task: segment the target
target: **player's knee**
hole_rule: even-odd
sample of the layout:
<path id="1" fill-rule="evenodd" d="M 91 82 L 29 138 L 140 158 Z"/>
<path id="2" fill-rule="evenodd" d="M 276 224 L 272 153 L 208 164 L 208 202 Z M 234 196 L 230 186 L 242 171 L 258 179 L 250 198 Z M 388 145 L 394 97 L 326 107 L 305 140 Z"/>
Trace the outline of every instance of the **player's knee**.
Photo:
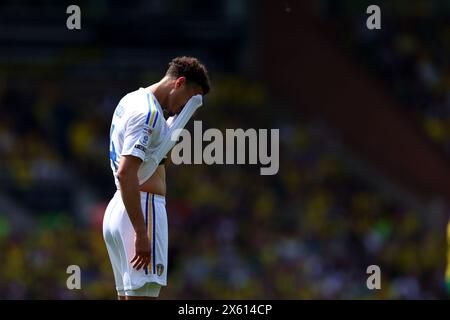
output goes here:
<path id="1" fill-rule="evenodd" d="M 127 290 L 126 289 L 125 294 L 128 298 L 132 298 L 129 300 L 146 299 L 148 298 L 155 299 L 159 296 L 159 294 L 162 286 L 156 283 L 147 283 L 140 288 L 133 290 Z"/>
<path id="2" fill-rule="evenodd" d="M 138 296 L 126 296 L 126 300 L 156 300 L 157 298 L 158 297 L 154 297 Z"/>

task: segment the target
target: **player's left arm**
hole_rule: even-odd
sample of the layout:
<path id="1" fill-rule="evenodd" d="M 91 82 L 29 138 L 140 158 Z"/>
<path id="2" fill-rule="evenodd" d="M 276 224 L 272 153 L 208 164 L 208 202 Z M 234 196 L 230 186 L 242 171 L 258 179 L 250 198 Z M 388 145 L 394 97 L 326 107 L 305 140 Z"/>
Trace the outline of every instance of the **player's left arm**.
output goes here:
<path id="1" fill-rule="evenodd" d="M 157 149 L 152 153 L 151 157 L 159 163 L 168 152 L 173 148 L 177 141 L 181 131 L 186 125 L 198 108 L 202 106 L 202 95 L 195 95 L 188 101 L 182 111 L 177 115 L 173 117 L 168 119 L 167 124 L 168 122 L 169 129 L 163 138 L 163 140 Z"/>

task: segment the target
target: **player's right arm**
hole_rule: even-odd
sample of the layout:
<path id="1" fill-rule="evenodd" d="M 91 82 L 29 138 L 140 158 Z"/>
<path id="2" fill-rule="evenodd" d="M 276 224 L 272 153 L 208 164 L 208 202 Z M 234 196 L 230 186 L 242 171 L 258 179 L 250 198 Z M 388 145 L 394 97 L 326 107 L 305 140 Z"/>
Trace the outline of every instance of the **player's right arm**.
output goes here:
<path id="1" fill-rule="evenodd" d="M 140 190 L 138 175 L 138 171 L 142 163 L 146 159 L 147 148 L 150 142 L 151 136 L 151 132 L 149 129 L 149 122 L 156 117 L 157 110 L 154 107 L 147 112 L 135 112 L 128 117 L 124 137 L 117 173 L 117 177 L 123 202 L 126 210 L 136 234 L 135 245 L 135 255 L 131 262 L 135 264 L 132 266 L 138 270 L 149 265 L 151 251 L 149 238 L 141 205 Z"/>
<path id="2" fill-rule="evenodd" d="M 151 250 L 141 206 L 139 185 L 137 172 L 142 161 L 140 158 L 129 155 L 125 155 L 121 157 L 117 174 L 119 182 L 122 199 L 127 212 L 136 234 L 135 245 L 135 257 L 130 261 L 135 264 L 132 266 L 138 270 L 149 265 Z"/>

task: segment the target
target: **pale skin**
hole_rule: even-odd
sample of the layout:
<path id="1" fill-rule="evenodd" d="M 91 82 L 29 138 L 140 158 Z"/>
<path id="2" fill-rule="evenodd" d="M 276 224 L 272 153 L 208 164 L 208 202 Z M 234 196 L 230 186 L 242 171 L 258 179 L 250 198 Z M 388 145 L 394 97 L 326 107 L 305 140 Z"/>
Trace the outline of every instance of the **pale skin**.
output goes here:
<path id="1" fill-rule="evenodd" d="M 129 155 L 120 157 L 117 175 L 119 181 L 121 194 L 125 207 L 135 232 L 135 256 L 130 262 L 136 270 L 147 267 L 150 262 L 150 257 L 151 253 L 150 242 L 146 229 L 144 217 L 141 206 L 140 195 L 140 191 L 166 196 L 165 165 L 158 166 L 154 174 L 146 181 L 141 185 L 139 185 L 137 172 L 142 162 L 139 158 Z M 171 114 L 178 114 L 191 97 L 198 94 L 202 94 L 202 90 L 200 86 L 193 84 L 188 84 L 185 77 L 174 78 L 166 75 L 163 79 L 149 87 L 163 109 Z M 131 300 L 156 299 L 149 297 L 140 297 L 118 296 L 118 300 Z"/>

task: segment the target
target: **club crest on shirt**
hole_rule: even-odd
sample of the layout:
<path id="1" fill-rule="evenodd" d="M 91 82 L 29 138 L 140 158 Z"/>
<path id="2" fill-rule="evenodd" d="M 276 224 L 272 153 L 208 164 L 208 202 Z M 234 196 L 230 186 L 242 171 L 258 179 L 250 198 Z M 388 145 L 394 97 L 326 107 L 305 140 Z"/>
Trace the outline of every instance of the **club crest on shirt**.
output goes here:
<path id="1" fill-rule="evenodd" d="M 157 264 L 156 267 L 156 271 L 158 276 L 161 276 L 164 270 L 164 265 L 162 264 Z"/>

